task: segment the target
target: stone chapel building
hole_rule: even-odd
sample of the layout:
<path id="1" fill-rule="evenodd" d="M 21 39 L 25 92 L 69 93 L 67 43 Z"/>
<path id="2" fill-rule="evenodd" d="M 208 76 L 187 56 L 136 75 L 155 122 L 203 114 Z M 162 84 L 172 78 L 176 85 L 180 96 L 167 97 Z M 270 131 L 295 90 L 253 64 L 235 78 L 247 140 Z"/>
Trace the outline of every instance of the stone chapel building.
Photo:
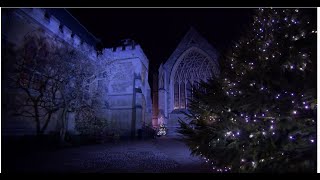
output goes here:
<path id="1" fill-rule="evenodd" d="M 213 46 L 208 43 L 194 28 L 190 28 L 190 29 L 181 41 L 178 46 L 166 62 L 161 64 L 159 68 L 158 76 L 154 76 L 155 78 L 153 85 L 153 124 L 156 126 L 163 124 L 169 128 L 169 134 L 176 134 L 176 129 L 179 125 L 178 121 L 180 117 L 183 121 L 185 116 L 184 116 L 183 112 L 187 112 L 189 100 L 192 99 L 192 85 L 201 80 L 205 81 L 211 77 L 219 75 L 218 53 Z"/>
<path id="2" fill-rule="evenodd" d="M 148 82 L 149 62 L 140 45 L 131 40 L 124 40 L 119 47 L 104 48 L 99 55 L 94 48 L 99 39 L 93 35 L 76 19 L 65 9 L 29 8 L 18 8 L 16 9 L 6 9 L 2 11 L 2 29 L 1 38 L 3 55 L 7 48 L 18 48 L 27 34 L 34 33 L 39 28 L 43 30 L 48 37 L 60 39 L 64 43 L 73 48 L 87 61 L 98 64 L 98 66 L 84 83 L 85 94 L 83 98 L 94 108 L 97 116 L 107 118 L 123 136 L 136 136 L 139 129 L 146 125 L 157 127 L 161 124 L 167 125 L 171 134 L 175 134 L 175 129 L 178 125 L 178 118 L 183 116 L 182 112 L 188 110 L 188 99 L 192 98 L 192 85 L 197 82 L 219 75 L 218 53 L 193 27 L 188 31 L 168 60 L 160 65 L 159 72 L 153 72 L 156 78 L 153 82 L 153 95 L 151 99 L 151 89 Z M 9 68 L 3 70 L 2 91 L 2 131 L 2 135 L 26 135 L 35 133 L 35 126 L 33 121 L 20 117 L 11 117 L 4 108 L 11 99 L 6 98 L 13 91 L 7 86 L 6 74 Z M 49 124 L 46 133 L 57 131 L 59 123 L 58 114 Z M 75 132 L 75 113 L 69 112 L 68 132 Z M 1 62 L 7 65 L 12 62 Z"/>

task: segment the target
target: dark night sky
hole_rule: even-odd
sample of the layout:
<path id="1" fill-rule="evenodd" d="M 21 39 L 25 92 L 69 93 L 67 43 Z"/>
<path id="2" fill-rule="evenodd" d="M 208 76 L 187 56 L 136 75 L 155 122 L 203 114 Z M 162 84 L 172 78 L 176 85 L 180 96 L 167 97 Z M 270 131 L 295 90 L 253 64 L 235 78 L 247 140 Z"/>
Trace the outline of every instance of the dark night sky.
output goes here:
<path id="1" fill-rule="evenodd" d="M 185 34 L 189 29 L 191 25 L 221 53 L 230 46 L 232 41 L 236 41 L 252 19 L 252 15 L 253 9 L 241 8 L 180 8 L 176 9 L 168 8 L 148 8 L 140 9 L 130 8 L 126 9 L 108 8 L 68 8 L 67 10 L 76 18 L 80 21 L 83 26 L 90 32 L 102 41 L 105 47 L 111 47 L 122 39 L 131 38 L 141 45 L 150 62 L 149 73 L 156 72 L 158 67 L 161 62 L 165 62 L 174 50 Z"/>

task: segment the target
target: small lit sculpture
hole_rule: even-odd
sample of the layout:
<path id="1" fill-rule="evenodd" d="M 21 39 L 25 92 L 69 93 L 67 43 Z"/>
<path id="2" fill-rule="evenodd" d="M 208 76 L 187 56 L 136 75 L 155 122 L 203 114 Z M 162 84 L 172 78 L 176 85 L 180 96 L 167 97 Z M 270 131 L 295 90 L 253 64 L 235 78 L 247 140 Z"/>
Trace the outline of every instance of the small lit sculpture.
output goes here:
<path id="1" fill-rule="evenodd" d="M 162 124 L 160 124 L 160 127 L 157 133 L 157 136 L 162 136 L 166 135 L 167 128 Z"/>

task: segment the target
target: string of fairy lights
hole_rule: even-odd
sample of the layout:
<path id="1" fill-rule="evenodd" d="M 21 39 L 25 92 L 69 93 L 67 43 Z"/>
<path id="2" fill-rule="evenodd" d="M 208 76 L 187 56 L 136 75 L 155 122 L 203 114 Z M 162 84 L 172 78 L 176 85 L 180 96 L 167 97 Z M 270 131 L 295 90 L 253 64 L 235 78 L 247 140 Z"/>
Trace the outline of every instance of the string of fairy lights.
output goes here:
<path id="1" fill-rule="evenodd" d="M 289 117 L 293 120 L 298 120 L 302 114 L 312 113 L 316 107 L 311 104 L 312 103 L 303 92 L 285 89 L 279 91 L 275 91 L 266 84 L 262 84 L 254 80 L 255 78 L 243 87 L 242 78 L 248 78 L 247 73 L 254 70 L 258 65 L 265 64 L 278 63 L 277 59 L 281 58 L 283 54 L 279 50 L 285 44 L 281 42 L 275 42 L 275 33 L 283 35 L 284 39 L 292 40 L 288 47 L 289 51 L 294 49 L 294 42 L 305 38 L 309 35 L 316 34 L 316 29 L 309 32 L 297 26 L 303 24 L 303 19 L 299 19 L 299 9 L 292 10 L 272 9 L 266 12 L 262 7 L 258 12 L 253 21 L 252 26 L 255 37 L 247 38 L 250 40 L 242 40 L 234 45 L 234 51 L 229 59 L 230 61 L 230 69 L 237 75 L 233 78 L 223 78 L 223 89 L 227 96 L 238 98 L 244 93 L 244 87 L 249 88 L 253 91 L 266 95 L 273 99 L 274 104 L 268 108 L 263 108 L 259 113 L 241 112 L 234 112 L 231 108 L 227 108 L 225 112 L 231 115 L 230 121 L 239 124 L 238 129 L 232 130 L 226 130 L 224 137 L 217 138 L 213 141 L 218 142 L 223 138 L 227 138 L 235 140 L 242 135 L 241 125 L 264 123 L 268 123 L 268 126 L 264 126 L 260 129 L 256 129 L 248 135 L 250 140 L 261 136 L 265 137 L 270 136 L 275 136 L 277 133 L 277 124 L 281 118 Z M 312 53 L 302 50 L 292 55 L 292 61 L 288 60 L 281 65 L 288 71 L 299 71 L 303 72 L 312 66 L 310 58 Z M 240 169 L 245 165 L 251 165 L 252 168 L 256 168 L 259 163 L 263 163 L 269 160 L 274 160 L 278 156 L 283 156 L 286 152 L 277 152 L 274 156 L 262 158 L 258 160 L 248 160 L 244 157 L 240 159 Z M 254 54 L 253 56 L 258 57 L 256 60 L 246 60 L 242 61 L 237 57 L 241 50 L 252 43 L 257 43 L 256 48 L 251 49 Z M 200 153 L 201 157 L 212 166 L 212 170 L 216 172 L 229 172 L 234 168 L 230 165 L 222 167 L 215 166 L 215 160 L 211 159 Z M 286 111 L 291 113 L 282 113 L 280 105 L 284 103 L 291 104 L 286 107 L 292 110 Z M 289 133 L 288 140 L 292 141 L 296 141 L 295 133 Z M 312 144 L 316 142 L 315 137 L 310 136 L 305 139 Z M 218 120 L 213 115 L 208 117 L 210 121 Z M 294 28 L 298 30 L 290 32 L 285 28 Z M 242 151 L 246 151 L 246 146 L 242 145 Z M 310 120 L 314 124 L 316 123 L 314 119 Z M 258 145 L 259 143 L 259 138 L 256 138 Z M 305 24 L 311 24 L 307 20 Z M 212 146 L 210 142 L 208 146 Z M 199 149 L 199 145 L 195 148 Z M 297 33 L 292 35 L 295 31 Z M 263 61 L 268 61 L 267 63 Z"/>

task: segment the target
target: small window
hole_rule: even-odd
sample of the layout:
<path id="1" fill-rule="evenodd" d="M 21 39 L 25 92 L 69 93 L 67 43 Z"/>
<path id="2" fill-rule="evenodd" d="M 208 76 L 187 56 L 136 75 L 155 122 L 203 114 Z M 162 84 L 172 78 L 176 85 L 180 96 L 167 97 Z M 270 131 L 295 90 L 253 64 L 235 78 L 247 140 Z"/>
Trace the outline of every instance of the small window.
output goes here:
<path id="1" fill-rule="evenodd" d="M 46 18 L 49 22 L 50 18 L 50 16 L 46 11 L 45 16 L 45 20 Z"/>
<path id="2" fill-rule="evenodd" d="M 179 83 L 177 82 L 175 82 L 174 87 L 174 109 L 179 109 Z"/>
<path id="3" fill-rule="evenodd" d="M 102 92 L 103 88 L 103 81 L 102 80 L 98 80 L 98 91 L 101 92 Z"/>
<path id="4" fill-rule="evenodd" d="M 59 28 L 60 32 L 63 32 L 63 25 L 60 25 Z"/>
<path id="5" fill-rule="evenodd" d="M 185 93 L 185 83 L 181 83 L 180 86 L 180 108 L 183 109 L 187 106 L 184 105 L 186 104 Z"/>
<path id="6" fill-rule="evenodd" d="M 190 82 L 187 82 L 186 87 L 187 94 L 186 92 L 187 96 L 187 103 L 186 107 L 188 107 L 192 98 L 192 87 Z"/>
<path id="7" fill-rule="evenodd" d="M 103 72 L 103 78 L 106 78 L 107 76 L 107 72 Z"/>

